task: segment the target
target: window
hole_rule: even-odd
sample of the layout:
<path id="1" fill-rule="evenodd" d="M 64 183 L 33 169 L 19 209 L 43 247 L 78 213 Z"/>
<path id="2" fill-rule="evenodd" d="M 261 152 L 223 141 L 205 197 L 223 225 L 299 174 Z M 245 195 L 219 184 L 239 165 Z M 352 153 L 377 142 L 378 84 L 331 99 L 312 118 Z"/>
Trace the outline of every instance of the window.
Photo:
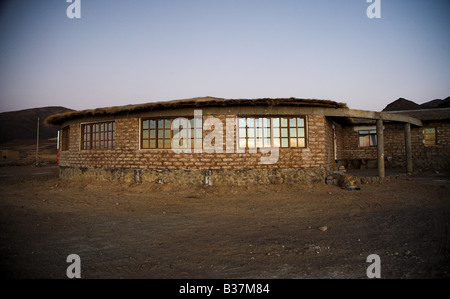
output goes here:
<path id="1" fill-rule="evenodd" d="M 436 129 L 434 128 L 425 128 L 424 131 L 424 145 L 427 146 L 432 146 L 436 145 Z"/>
<path id="2" fill-rule="evenodd" d="M 65 151 L 69 149 L 69 144 L 70 128 L 68 125 L 61 130 L 60 143 L 60 147 L 61 151 Z"/>
<path id="3" fill-rule="evenodd" d="M 301 148 L 306 147 L 305 121 L 305 117 L 266 117 L 260 118 L 242 117 L 238 119 L 238 143 L 240 148 L 254 148 L 277 147 L 299 147 Z"/>
<path id="4" fill-rule="evenodd" d="M 114 120 L 110 122 L 106 122 L 87 124 L 82 125 L 82 150 L 97 149 L 114 149 L 115 145 L 114 142 L 115 124 Z"/>
<path id="5" fill-rule="evenodd" d="M 376 130 L 360 130 L 358 131 L 359 135 L 359 145 L 360 147 L 364 147 L 377 146 L 377 141 Z"/>
<path id="6" fill-rule="evenodd" d="M 178 118 L 174 119 L 141 119 L 141 149 L 170 149 L 171 147 L 172 138 L 177 135 L 180 139 L 180 143 L 189 138 L 191 144 L 191 148 L 202 148 L 203 133 L 202 130 L 202 120 L 195 118 L 185 119 L 187 118 Z M 189 145 L 179 144 L 180 149 Z M 190 132 L 187 131 L 188 125 L 187 121 L 189 124 Z M 175 129 L 171 130 L 173 124 Z M 185 135 L 189 133 L 189 137 Z"/>

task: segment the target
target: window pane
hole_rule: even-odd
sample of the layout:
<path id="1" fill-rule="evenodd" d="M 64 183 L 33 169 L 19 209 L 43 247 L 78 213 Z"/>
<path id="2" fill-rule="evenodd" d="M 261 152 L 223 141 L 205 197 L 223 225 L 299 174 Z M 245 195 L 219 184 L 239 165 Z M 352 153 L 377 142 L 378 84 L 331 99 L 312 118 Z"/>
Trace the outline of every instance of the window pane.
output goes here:
<path id="1" fill-rule="evenodd" d="M 290 137 L 297 137 L 297 129 L 295 128 L 290 128 Z"/>
<path id="2" fill-rule="evenodd" d="M 359 145 L 362 147 L 370 146 L 369 141 L 369 136 L 367 135 L 363 136 L 360 136 L 359 139 Z"/>
<path id="3" fill-rule="evenodd" d="M 256 120 L 255 118 L 255 126 L 257 127 L 261 127 L 263 126 L 263 122 L 261 118 L 257 118 Z"/>
<path id="4" fill-rule="evenodd" d="M 244 128 L 240 128 L 239 131 L 239 137 L 246 137 L 246 129 Z"/>
<path id="5" fill-rule="evenodd" d="M 248 148 L 254 148 L 255 146 L 255 139 L 251 138 L 252 139 L 248 139 Z"/>
<path id="6" fill-rule="evenodd" d="M 156 130 L 150 130 L 150 138 L 156 138 Z"/>
<path id="7" fill-rule="evenodd" d="M 278 128 L 274 128 L 273 131 L 273 136 L 276 137 L 280 137 L 280 129 Z"/>
<path id="8" fill-rule="evenodd" d="M 256 147 L 261 148 L 263 147 L 263 139 L 261 138 L 257 138 L 256 141 Z"/>
<path id="9" fill-rule="evenodd" d="M 376 146 L 377 144 L 377 142 L 376 135 L 370 135 L 370 145 L 372 146 Z"/>
<path id="10" fill-rule="evenodd" d="M 299 128 L 297 129 L 298 135 L 296 136 L 301 137 L 305 137 L 304 133 L 305 135 L 305 129 L 303 128 Z"/>
<path id="11" fill-rule="evenodd" d="M 288 137 L 288 129 L 286 128 L 281 128 L 281 137 Z"/>
<path id="12" fill-rule="evenodd" d="M 149 141 L 147 140 L 143 140 L 142 143 L 142 148 L 147 149 L 145 148 L 149 148 Z"/>
<path id="13" fill-rule="evenodd" d="M 144 139 L 148 139 L 149 137 L 149 131 L 147 130 L 143 130 L 142 138 Z"/>
<path id="14" fill-rule="evenodd" d="M 248 128 L 247 131 L 247 136 L 250 137 L 255 137 L 255 129 L 253 128 Z"/>
<path id="15" fill-rule="evenodd" d="M 154 120 L 150 120 L 150 128 L 155 129 L 156 129 L 156 121 Z"/>
<path id="16" fill-rule="evenodd" d="M 304 127 L 304 119 L 302 118 L 297 118 L 297 126 L 300 127 Z"/>
<path id="17" fill-rule="evenodd" d="M 271 147 L 271 139 L 269 138 L 265 138 L 264 141 L 264 147 Z"/>
<path id="18" fill-rule="evenodd" d="M 171 121 L 169 120 L 165 120 L 164 123 L 165 128 L 170 128 L 171 126 Z"/>
<path id="19" fill-rule="evenodd" d="M 288 138 L 282 138 L 281 141 L 281 147 L 288 147 Z"/>
<path id="20" fill-rule="evenodd" d="M 258 127 L 256 130 L 256 134 L 258 134 L 255 136 L 259 137 L 263 137 L 263 131 L 262 127 Z"/>
<path id="21" fill-rule="evenodd" d="M 164 148 L 171 148 L 171 140 L 169 139 L 165 139 L 164 144 Z"/>
<path id="22" fill-rule="evenodd" d="M 265 128 L 264 131 L 264 137 L 270 137 L 271 136 L 271 132 L 270 128 Z"/>
<path id="23" fill-rule="evenodd" d="M 276 147 L 280 147 L 280 138 L 273 138 L 273 146 Z"/>
<path id="24" fill-rule="evenodd" d="M 268 118 L 263 118 L 263 126 L 266 128 L 270 128 L 270 119 Z"/>
<path id="25" fill-rule="evenodd" d="M 158 130 L 158 138 L 163 138 L 164 136 L 164 130 Z"/>
<path id="26" fill-rule="evenodd" d="M 297 147 L 297 138 L 290 138 L 290 147 Z"/>
<path id="27" fill-rule="evenodd" d="M 298 138 L 298 147 L 305 147 L 305 138 Z"/>
<path id="28" fill-rule="evenodd" d="M 254 127 L 255 125 L 254 119 L 252 118 L 247 118 L 247 127 Z"/>
<path id="29" fill-rule="evenodd" d="M 288 123 L 287 119 L 285 118 L 281 118 L 280 123 L 281 127 L 287 127 Z"/>
<path id="30" fill-rule="evenodd" d="M 279 127 L 280 125 L 280 119 L 278 118 L 274 118 L 273 117 L 272 122 L 273 127 Z"/>
<path id="31" fill-rule="evenodd" d="M 246 125 L 246 119 L 244 118 L 239 118 L 238 123 L 239 127 L 245 127 Z"/>
<path id="32" fill-rule="evenodd" d="M 242 138 L 240 138 L 239 141 L 239 147 L 241 148 L 245 148 L 246 146 L 246 139 Z"/>
<path id="33" fill-rule="evenodd" d="M 164 139 L 158 139 L 158 142 L 157 147 L 160 148 L 164 148 Z"/>
<path id="34" fill-rule="evenodd" d="M 296 127 L 296 118 L 291 118 L 289 121 L 290 127 L 293 128 L 291 127 Z"/>
<path id="35" fill-rule="evenodd" d="M 144 120 L 142 123 L 142 128 L 144 129 L 148 129 L 149 127 L 149 120 Z"/>
<path id="36" fill-rule="evenodd" d="M 164 138 L 165 136 L 165 138 L 169 138 L 170 140 L 171 134 L 171 130 L 165 130 Z"/>
<path id="37" fill-rule="evenodd" d="M 163 128 L 164 126 L 164 120 L 160 119 L 162 120 L 158 120 L 158 128 Z"/>

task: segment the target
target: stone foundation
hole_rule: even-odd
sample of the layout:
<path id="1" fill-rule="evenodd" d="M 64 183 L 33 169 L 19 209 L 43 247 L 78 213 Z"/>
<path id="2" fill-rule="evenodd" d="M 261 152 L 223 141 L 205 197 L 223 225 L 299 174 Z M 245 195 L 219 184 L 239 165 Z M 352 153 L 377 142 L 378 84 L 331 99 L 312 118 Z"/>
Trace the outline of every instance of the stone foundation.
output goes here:
<path id="1" fill-rule="evenodd" d="M 168 184 L 191 185 L 230 186 L 260 185 L 273 184 L 302 184 L 321 183 L 325 182 L 325 178 L 332 172 L 330 169 L 322 168 L 300 169 L 258 169 L 236 170 L 180 170 L 130 169 L 96 168 L 76 167 L 60 167 L 60 178 L 74 180 L 91 180 L 124 183 L 133 183 L 140 184 L 151 183 Z"/>

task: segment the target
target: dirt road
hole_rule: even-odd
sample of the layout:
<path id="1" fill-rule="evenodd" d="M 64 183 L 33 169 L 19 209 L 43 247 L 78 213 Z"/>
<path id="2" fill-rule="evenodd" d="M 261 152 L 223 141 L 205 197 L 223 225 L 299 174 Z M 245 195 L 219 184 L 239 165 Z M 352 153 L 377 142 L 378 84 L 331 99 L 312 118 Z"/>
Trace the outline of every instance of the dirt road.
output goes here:
<path id="1" fill-rule="evenodd" d="M 78 254 L 81 260 L 82 278 L 366 278 L 367 256 L 375 253 L 381 258 L 381 278 L 450 278 L 450 250 L 449 233 L 450 211 L 450 176 L 448 172 L 443 173 L 429 172 L 407 177 L 394 178 L 381 184 L 361 185 L 361 190 L 350 191 L 323 184 L 307 186 L 292 186 L 280 185 L 226 188 L 159 185 L 120 185 L 63 181 L 56 177 L 57 169 L 34 170 L 38 175 L 27 175 L 31 171 L 29 166 L 17 167 L 0 167 L 0 233 L 1 275 L 10 278 L 66 278 L 67 259 L 68 254 Z"/>

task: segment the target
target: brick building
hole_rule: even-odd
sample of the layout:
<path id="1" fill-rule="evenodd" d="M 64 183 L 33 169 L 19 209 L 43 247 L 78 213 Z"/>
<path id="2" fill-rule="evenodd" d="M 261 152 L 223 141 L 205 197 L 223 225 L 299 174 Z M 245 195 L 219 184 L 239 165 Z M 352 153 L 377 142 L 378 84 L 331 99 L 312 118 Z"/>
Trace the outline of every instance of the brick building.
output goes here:
<path id="1" fill-rule="evenodd" d="M 320 182 L 336 168 L 336 163 L 355 160 L 376 159 L 380 176 L 384 176 L 383 130 L 376 129 L 390 126 L 397 127 L 395 134 L 409 136 L 422 126 L 422 120 L 400 113 L 374 112 L 348 109 L 346 104 L 330 101 L 289 98 L 281 99 L 244 99 L 234 100 L 206 97 L 200 98 L 68 112 L 51 116 L 45 121 L 49 124 L 60 125 L 59 160 L 61 176 L 71 178 L 82 177 L 130 182 L 167 182 L 193 184 L 234 184 L 299 183 Z M 411 160 L 408 138 L 402 137 L 404 145 L 391 141 L 386 129 L 385 145 L 387 150 L 392 146 L 399 146 L 392 153 L 398 150 L 398 157 L 403 153 L 403 161 L 395 155 L 395 162 L 406 164 Z"/>

